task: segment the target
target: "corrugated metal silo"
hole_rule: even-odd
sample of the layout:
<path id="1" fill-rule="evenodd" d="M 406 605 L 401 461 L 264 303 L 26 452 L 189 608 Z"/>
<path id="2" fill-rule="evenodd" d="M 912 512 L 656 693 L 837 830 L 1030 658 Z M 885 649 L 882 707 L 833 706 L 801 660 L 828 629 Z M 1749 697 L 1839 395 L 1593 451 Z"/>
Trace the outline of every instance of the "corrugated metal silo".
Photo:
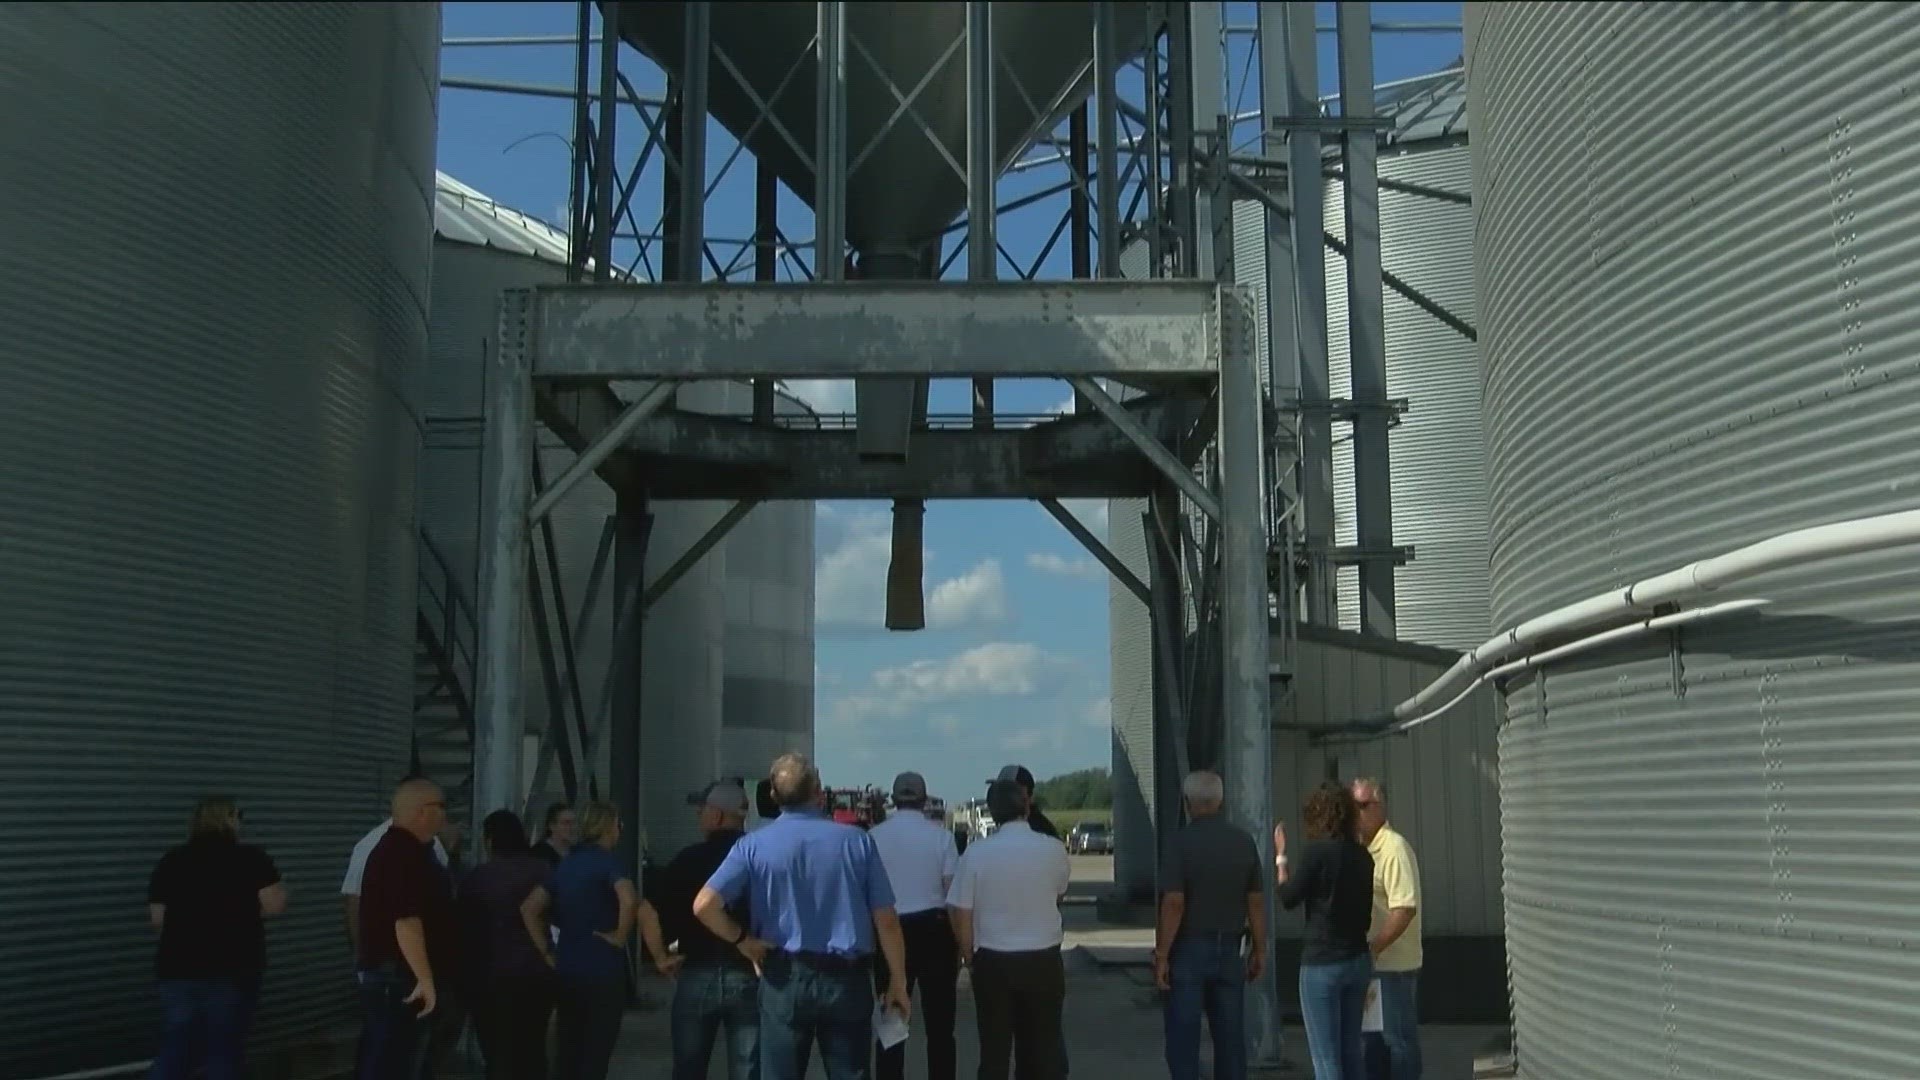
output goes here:
<path id="1" fill-rule="evenodd" d="M 246 807 L 248 836 L 271 850 L 296 899 L 268 931 L 269 966 L 256 1033 L 275 1046 L 347 1016 L 351 996 L 335 892 L 350 846 L 378 816 L 407 761 L 408 655 L 414 620 L 413 468 L 421 435 L 406 397 L 425 351 L 439 5 L 12 5 L 0 12 L 0 319 L 0 439 L 6 527 L 0 530 L 0 806 L 0 918 L 0 1076 L 27 1077 L 114 1066 L 150 1053 L 159 1024 L 150 986 L 153 939 L 142 913 L 147 875 L 162 850 L 181 839 L 195 798 L 225 791 Z"/>
<path id="2" fill-rule="evenodd" d="M 1504 627 L 1606 589 L 1796 528 L 1913 508 L 1920 392 L 1912 345 L 1920 309 L 1911 242 L 1919 223 L 1920 99 L 1905 74 L 1920 46 L 1920 9 L 1895 4 L 1746 5 L 1468 4 L 1467 24 L 1476 183 L 1477 257 L 1493 509 L 1493 613 Z M 1920 981 L 1920 840 L 1911 817 L 1920 789 L 1912 551 L 1817 563 L 1754 579 L 1740 590 L 1775 602 L 1765 613 L 1687 628 L 1683 638 L 1600 654 L 1508 687 L 1502 749 L 1506 921 L 1522 1068 L 1529 1078 L 1911 1076 L 1920 1053 L 1910 988 Z"/>
<path id="3" fill-rule="evenodd" d="M 1488 638 L 1488 504 L 1478 362 L 1474 343 L 1391 290 L 1383 291 L 1388 394 L 1409 399 L 1409 410 L 1390 436 L 1394 542 L 1416 547 L 1416 558 L 1395 572 L 1397 638 L 1452 649 L 1469 649 Z M 1377 91 L 1378 112 L 1396 123 L 1383 141 L 1378 170 L 1381 178 L 1467 195 L 1470 187 L 1464 78 L 1455 70 L 1382 86 Z M 1473 322 L 1472 208 L 1408 192 L 1380 189 L 1381 255 L 1383 267 L 1463 319 Z M 1326 254 L 1329 375 L 1334 397 L 1351 396 L 1345 258 L 1329 249 Z M 1251 201 L 1236 203 L 1234 213 L 1236 279 L 1264 290 L 1264 207 Z M 1334 495 L 1337 544 L 1356 544 L 1351 427 L 1338 423 L 1334 451 Z M 1357 567 L 1338 568 L 1339 626 L 1359 629 Z M 1326 180 L 1325 219 L 1328 231 L 1344 239 L 1344 189 L 1339 179 Z"/>

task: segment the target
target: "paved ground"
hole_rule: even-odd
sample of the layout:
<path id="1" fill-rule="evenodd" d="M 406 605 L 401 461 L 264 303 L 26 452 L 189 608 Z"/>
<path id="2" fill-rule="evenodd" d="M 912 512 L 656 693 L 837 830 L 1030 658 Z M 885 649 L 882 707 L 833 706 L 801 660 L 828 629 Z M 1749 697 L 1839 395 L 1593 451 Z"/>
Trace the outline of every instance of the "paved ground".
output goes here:
<path id="1" fill-rule="evenodd" d="M 1073 1076 L 1095 1080 L 1142 1080 L 1165 1077 L 1159 995 L 1151 985 L 1148 962 L 1152 941 L 1151 928 L 1107 926 L 1094 920 L 1092 895 L 1111 881 L 1111 858 L 1094 856 L 1075 858 L 1074 881 L 1066 911 L 1069 989 L 1065 1017 Z M 642 993 L 656 1005 L 629 1013 L 612 1075 L 616 1077 L 665 1077 L 670 1067 L 670 1043 L 664 1006 L 672 990 L 662 979 L 647 983 Z M 1433 1027 L 1423 1033 L 1427 1058 L 1426 1076 L 1434 1080 L 1474 1077 L 1476 1057 L 1501 1031 L 1495 1027 Z M 972 1077 L 978 1062 L 971 990 L 963 972 L 960 993 L 959 1076 Z M 1292 1022 L 1284 1031 L 1286 1065 L 1268 1076 L 1310 1077 L 1298 1022 Z M 922 1044 L 917 1039 L 910 1041 L 908 1078 L 925 1078 Z M 718 1054 L 709 1076 L 724 1077 L 723 1059 Z M 824 1076 L 816 1059 L 812 1076 Z"/>

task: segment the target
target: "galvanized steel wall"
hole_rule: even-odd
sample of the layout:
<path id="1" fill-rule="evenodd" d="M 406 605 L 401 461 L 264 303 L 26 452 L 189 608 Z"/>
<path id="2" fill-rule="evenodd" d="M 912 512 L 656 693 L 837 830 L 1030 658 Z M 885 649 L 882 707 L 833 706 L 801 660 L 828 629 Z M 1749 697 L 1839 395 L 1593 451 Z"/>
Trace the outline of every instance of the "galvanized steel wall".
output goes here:
<path id="1" fill-rule="evenodd" d="M 1473 343 L 1391 290 L 1385 290 L 1385 338 L 1389 396 L 1409 398 L 1411 408 L 1391 434 L 1391 482 L 1395 543 L 1415 546 L 1417 558 L 1396 572 L 1397 637 L 1453 650 L 1471 648 L 1490 636 L 1488 601 L 1488 503 L 1478 361 Z M 1380 194 L 1383 267 L 1469 322 L 1473 321 L 1472 214 L 1470 207 L 1384 188 Z M 1471 186 L 1467 147 L 1452 137 L 1383 151 L 1378 166 L 1382 177 L 1466 194 Z M 1329 374 L 1334 396 L 1350 397 L 1345 258 L 1330 250 L 1326 254 Z M 1264 206 L 1247 200 L 1234 204 L 1235 278 L 1264 292 Z M 1337 543 L 1356 544 L 1351 427 L 1338 424 L 1334 449 L 1334 495 Z M 1357 567 L 1341 567 L 1337 573 L 1340 627 L 1359 629 Z M 1329 231 L 1344 239 L 1343 184 L 1328 179 L 1325 217 Z M 1263 326 L 1259 339 L 1264 356 L 1267 334 Z"/>
<path id="2" fill-rule="evenodd" d="M 1148 610 L 1135 595 L 1113 580 L 1109 580 L 1110 658 L 1110 708 L 1112 719 L 1112 780 L 1116 886 L 1124 890 L 1151 892 L 1156 878 L 1156 846 L 1153 811 L 1155 760 L 1153 735 L 1154 697 L 1152 628 Z M 1111 551 L 1144 582 L 1150 582 L 1147 541 L 1143 521 L 1148 505 L 1144 499 L 1109 500 L 1106 539 Z M 1132 279 L 1148 278 L 1151 265 L 1147 246 L 1137 241 L 1122 252 L 1121 276 Z"/>
<path id="3" fill-rule="evenodd" d="M 1478 271 L 1493 505 L 1493 613 L 1502 627 L 1599 590 L 1790 529 L 1913 507 L 1920 368 L 1912 347 L 1920 305 L 1911 244 L 1920 220 L 1920 100 L 1908 75 L 1920 42 L 1920 10 L 1910 5 L 1470 4 L 1467 21 L 1475 155 Z M 1756 580 L 1741 591 L 1775 601 L 1764 614 L 1688 629 L 1682 639 L 1598 655 L 1508 688 L 1502 756 L 1507 921 L 1521 1065 L 1528 1078 L 1912 1076 L 1920 1048 L 1910 989 L 1920 981 L 1920 840 L 1910 818 L 1920 787 L 1912 553 L 1841 560 Z"/>
<path id="4" fill-rule="evenodd" d="M 11 5 L 0 9 L 0 383 L 0 507 L 0 788 L 6 798 L 0 833 L 0 1076 L 29 1077 L 117 1065 L 150 1054 L 158 1028 L 144 890 L 154 861 L 182 836 L 195 798 L 225 791 L 246 807 L 248 836 L 272 852 L 295 898 L 289 914 L 271 923 L 258 1041 L 278 1045 L 348 1016 L 351 989 L 336 892 L 350 845 L 383 813 L 388 788 L 406 768 L 413 606 L 412 477 L 421 434 L 405 396 L 425 352 L 439 5 Z"/>

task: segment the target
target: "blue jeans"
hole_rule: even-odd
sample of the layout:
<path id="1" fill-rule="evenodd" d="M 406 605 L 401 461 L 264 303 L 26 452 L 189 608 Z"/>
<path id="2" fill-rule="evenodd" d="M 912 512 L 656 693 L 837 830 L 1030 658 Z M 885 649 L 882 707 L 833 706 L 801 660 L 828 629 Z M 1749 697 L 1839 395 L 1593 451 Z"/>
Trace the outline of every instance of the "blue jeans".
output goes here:
<path id="1" fill-rule="evenodd" d="M 1374 976 L 1380 981 L 1382 1002 L 1382 1032 L 1368 1034 L 1365 1040 L 1365 1053 L 1368 1064 L 1368 1075 L 1393 1080 L 1419 1080 L 1422 1074 L 1421 1049 L 1418 1022 L 1417 991 L 1419 970 L 1402 972 L 1379 972 Z"/>
<path id="2" fill-rule="evenodd" d="M 1164 1006 L 1164 1049 L 1171 1080 L 1198 1080 L 1200 1073 L 1201 1023 L 1204 1014 L 1213 1039 L 1215 1080 L 1245 1080 L 1247 1069 L 1245 1034 L 1245 1005 L 1246 965 L 1239 952 L 1240 933 L 1185 934 L 1174 941 L 1169 954 L 1171 991 Z"/>
<path id="3" fill-rule="evenodd" d="M 873 990 L 867 962 L 822 955 L 773 952 L 764 959 L 759 993 L 761 1080 L 803 1080 L 815 1041 L 819 1044 L 827 1080 L 871 1080 Z"/>
<path id="4" fill-rule="evenodd" d="M 1316 1080 L 1365 1080 L 1361 1027 L 1367 990 L 1372 976 L 1372 956 L 1365 954 L 1348 960 L 1321 964 L 1302 964 L 1299 970 L 1299 992 L 1308 1043 Z"/>
<path id="5" fill-rule="evenodd" d="M 162 1040 L 150 1072 L 151 1080 L 185 1080 L 203 1069 L 205 1080 L 240 1080 L 243 1073 L 245 1040 L 257 997 L 256 987 L 233 980 L 161 980 L 158 986 L 163 1022 Z"/>
<path id="6" fill-rule="evenodd" d="M 431 1019 L 420 1017 L 418 1005 L 408 1004 L 403 1000 L 413 992 L 415 981 L 411 973 L 364 970 L 357 973 L 363 1016 L 363 1026 L 357 1052 L 355 1080 L 419 1080 L 428 1073 Z"/>
<path id="7" fill-rule="evenodd" d="M 716 1037 L 725 1027 L 729 1080 L 757 1080 L 759 1073 L 759 983 L 751 969 L 735 962 L 704 961 L 687 964 L 679 974 L 671 1008 L 673 1080 L 705 1080 Z"/>

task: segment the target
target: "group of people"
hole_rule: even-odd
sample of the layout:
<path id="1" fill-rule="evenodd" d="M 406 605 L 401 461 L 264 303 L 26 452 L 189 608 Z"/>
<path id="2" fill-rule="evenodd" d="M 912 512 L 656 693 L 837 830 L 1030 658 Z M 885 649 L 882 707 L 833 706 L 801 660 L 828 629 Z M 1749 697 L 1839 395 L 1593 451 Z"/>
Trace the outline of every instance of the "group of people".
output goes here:
<path id="1" fill-rule="evenodd" d="M 482 822 L 485 861 L 456 876 L 458 833 L 448 828 L 445 794 L 422 777 L 400 783 L 386 819 L 354 848 L 342 887 L 363 1015 L 356 1070 L 358 1080 L 425 1080 L 470 1020 L 491 1080 L 546 1080 L 605 1080 L 631 989 L 627 954 L 636 933 L 657 970 L 675 981 L 671 1015 L 674 1080 L 704 1078 L 717 1041 L 725 1047 L 731 1080 L 801 1080 L 817 1045 L 829 1080 L 901 1080 L 911 995 L 921 995 L 928 1080 L 954 1080 L 957 978 L 970 969 L 977 1009 L 981 1080 L 1065 1078 L 1061 900 L 1070 879 L 1066 847 L 1034 803 L 1030 772 L 1009 765 L 987 790 L 997 831 L 960 852 L 950 831 L 926 815 L 927 785 L 917 773 L 902 773 L 891 788 L 896 812 L 867 831 L 831 820 L 817 769 L 803 754 L 786 754 L 771 765 L 761 827 L 747 832 L 750 803 L 741 782 L 722 779 L 691 796 L 704 838 L 645 876 L 644 893 L 616 854 L 624 823 L 611 803 L 551 807 L 538 846 L 512 811 L 495 811 Z M 1410 844 L 1388 825 L 1381 785 L 1365 779 L 1316 789 L 1304 805 L 1306 840 L 1290 863 L 1285 825 L 1274 826 L 1275 875 L 1282 904 L 1307 909 L 1298 987 L 1317 1080 L 1420 1076 L 1415 994 L 1421 955 L 1418 870 Z M 165 1028 L 153 1080 L 236 1080 L 265 957 L 264 922 L 287 909 L 287 892 L 269 855 L 239 840 L 243 814 L 230 798 L 208 798 L 195 807 L 187 843 L 166 853 L 148 889 Z M 1202 1019 L 1211 1027 L 1218 1080 L 1246 1077 L 1244 985 L 1263 976 L 1268 941 L 1257 848 L 1248 833 L 1224 821 L 1221 777 L 1203 770 L 1184 780 L 1189 820 L 1163 853 L 1152 975 L 1164 992 L 1165 1060 L 1174 1080 L 1198 1078 Z M 1363 1017 L 1378 1004 L 1378 1035 L 1365 1035 Z"/>

